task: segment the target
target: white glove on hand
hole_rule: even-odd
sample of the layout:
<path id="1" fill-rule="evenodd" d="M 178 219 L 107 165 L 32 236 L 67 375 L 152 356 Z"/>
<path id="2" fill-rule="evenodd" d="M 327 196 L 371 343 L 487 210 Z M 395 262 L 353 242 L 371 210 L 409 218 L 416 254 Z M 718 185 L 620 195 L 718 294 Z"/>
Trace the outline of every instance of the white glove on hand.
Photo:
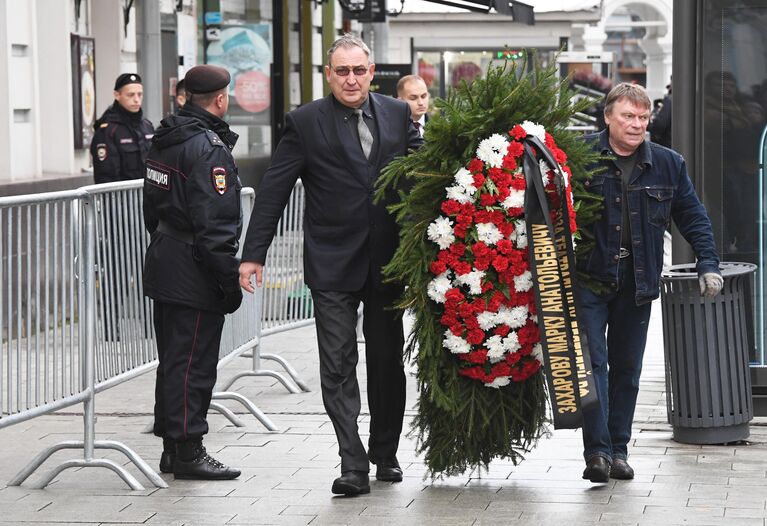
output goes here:
<path id="1" fill-rule="evenodd" d="M 710 272 L 704 274 L 699 277 L 700 292 L 702 296 L 709 297 L 714 297 L 720 292 L 723 286 L 723 280 L 722 276 L 716 273 Z"/>

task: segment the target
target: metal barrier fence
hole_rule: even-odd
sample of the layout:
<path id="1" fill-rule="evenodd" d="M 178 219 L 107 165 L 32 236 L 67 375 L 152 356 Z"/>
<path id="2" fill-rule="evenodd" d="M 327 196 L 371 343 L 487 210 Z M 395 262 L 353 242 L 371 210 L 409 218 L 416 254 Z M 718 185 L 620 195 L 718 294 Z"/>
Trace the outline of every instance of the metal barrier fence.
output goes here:
<path id="1" fill-rule="evenodd" d="M 268 252 L 264 270 L 264 286 L 257 292 L 263 295 L 263 311 L 260 320 L 261 324 L 260 333 L 262 337 L 311 324 L 314 320 L 312 299 L 303 277 L 303 227 L 305 196 L 303 183 L 299 180 L 296 184 L 283 213 L 277 228 L 277 232 Z M 221 384 L 224 390 L 229 389 L 238 379 L 249 376 L 268 376 L 278 379 L 290 393 L 308 392 L 309 389 L 292 366 L 279 355 L 260 352 L 260 341 L 249 355 L 253 361 L 251 370 L 240 372 Z M 287 372 L 288 377 L 279 372 L 261 368 L 261 359 L 275 361 Z"/>
<path id="2" fill-rule="evenodd" d="M 115 472 L 134 490 L 143 487 L 123 466 L 109 459 L 94 457 L 94 449 L 113 449 L 122 452 L 158 488 L 167 484 L 135 453 L 119 441 L 95 441 L 95 394 L 153 369 L 157 364 L 153 333 L 151 302 L 143 296 L 142 279 L 144 252 L 148 242 L 141 211 L 142 180 L 85 187 L 74 191 L 0 198 L 0 336 L 0 428 L 83 402 L 84 440 L 60 442 L 42 451 L 8 484 L 21 485 L 51 454 L 62 449 L 83 449 L 83 459 L 68 460 L 54 468 L 36 487 L 43 488 L 68 467 L 105 467 Z M 269 303 L 283 298 L 265 297 L 262 288 L 254 295 L 246 294 L 241 308 L 226 319 L 219 356 L 219 367 L 252 349 L 253 369 L 232 378 L 228 386 L 241 376 L 260 375 L 276 376 L 293 392 L 299 392 L 282 374 L 260 369 L 259 343 L 263 334 L 261 321 L 266 310 L 279 313 L 275 330 L 284 330 L 312 322 L 305 314 L 291 321 L 290 315 L 299 316 L 295 309 L 272 308 Z M 291 276 L 303 285 L 301 266 L 302 235 L 303 194 L 292 198 L 278 237 L 280 246 L 290 247 L 272 267 L 276 275 Z M 247 397 L 224 390 L 214 392 L 212 406 L 238 425 L 243 425 L 233 413 L 214 400 L 229 399 L 239 402 L 271 431 L 277 428 Z M 252 189 L 242 190 L 244 220 L 246 225 L 254 201 Z M 278 356 L 268 355 L 285 367 L 295 384 L 308 391 L 290 365 Z"/>

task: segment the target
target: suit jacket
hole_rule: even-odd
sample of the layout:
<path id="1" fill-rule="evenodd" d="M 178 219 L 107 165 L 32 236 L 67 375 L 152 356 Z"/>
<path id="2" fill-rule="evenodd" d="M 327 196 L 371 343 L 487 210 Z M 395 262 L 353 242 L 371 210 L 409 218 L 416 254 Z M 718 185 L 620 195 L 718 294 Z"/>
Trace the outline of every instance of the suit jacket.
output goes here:
<path id="1" fill-rule="evenodd" d="M 391 190 L 383 202 L 373 203 L 374 186 L 381 171 L 392 159 L 420 146 L 422 141 L 411 121 L 409 107 L 405 102 L 370 92 L 369 97 L 378 138 L 369 159 L 365 158 L 358 141 L 349 128 L 336 126 L 332 94 L 301 107 L 287 114 L 285 132 L 261 181 L 243 249 L 242 260 L 263 263 L 283 210 L 298 178 L 302 179 L 306 197 L 304 224 L 304 262 L 305 280 L 309 287 L 319 290 L 348 291 L 361 290 L 370 271 L 378 287 L 381 283 L 380 268 L 390 260 L 398 244 L 398 230 L 395 221 L 385 208 L 398 196 Z"/>

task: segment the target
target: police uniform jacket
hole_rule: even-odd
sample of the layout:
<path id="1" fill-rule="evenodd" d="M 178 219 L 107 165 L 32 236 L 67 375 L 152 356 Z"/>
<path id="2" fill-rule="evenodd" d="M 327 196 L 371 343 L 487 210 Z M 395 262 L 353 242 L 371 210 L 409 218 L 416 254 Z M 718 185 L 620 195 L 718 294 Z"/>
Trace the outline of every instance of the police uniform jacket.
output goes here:
<path id="1" fill-rule="evenodd" d="M 142 111 L 130 113 L 115 101 L 95 123 L 95 133 L 91 143 L 91 152 L 93 159 L 95 183 L 101 183 L 128 180 L 142 178 L 144 174 L 144 162 L 149 151 L 154 131 L 152 123 L 143 117 Z"/>
<path id="2" fill-rule="evenodd" d="M 225 313 L 236 309 L 242 296 L 238 282 L 239 261 L 236 256 L 242 224 L 240 197 L 241 185 L 231 151 L 238 137 L 224 121 L 193 104 L 187 104 L 178 114 L 166 117 L 154 137 L 146 163 L 143 207 L 145 224 L 152 237 L 145 258 L 144 283 L 145 294 L 156 300 L 209 311 Z"/>

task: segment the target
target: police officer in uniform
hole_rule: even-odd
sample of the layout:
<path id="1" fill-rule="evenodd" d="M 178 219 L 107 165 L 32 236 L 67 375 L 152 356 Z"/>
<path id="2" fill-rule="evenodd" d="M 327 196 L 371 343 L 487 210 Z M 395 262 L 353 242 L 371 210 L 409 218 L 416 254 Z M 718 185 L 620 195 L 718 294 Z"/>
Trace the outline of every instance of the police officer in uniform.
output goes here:
<path id="1" fill-rule="evenodd" d="M 209 456 L 201 441 L 208 428 L 206 418 L 215 381 L 219 347 L 225 314 L 235 312 L 243 299 L 238 282 L 238 260 L 236 256 L 242 224 L 240 201 L 241 186 L 231 151 L 238 137 L 222 119 L 228 110 L 230 76 L 226 69 L 209 64 L 191 68 L 186 77 L 186 88 L 191 97 L 178 114 L 165 117 L 156 133 L 146 162 L 144 184 L 144 220 L 152 238 L 145 257 L 144 290 L 154 301 L 154 322 L 159 360 L 156 379 L 154 434 L 163 438 L 163 452 L 160 463 L 160 470 L 181 479 L 232 479 L 240 476 L 240 470 L 228 467 Z"/>
<path id="2" fill-rule="evenodd" d="M 141 77 L 134 73 L 123 73 L 116 79 L 114 89 L 114 102 L 96 122 L 94 136 L 91 143 L 95 183 L 101 183 L 143 178 L 143 164 L 146 158 L 154 131 L 152 123 L 144 118 L 141 106 L 143 98 L 143 89 Z"/>
<path id="3" fill-rule="evenodd" d="M 117 77 L 114 87 L 114 102 L 96 122 L 94 136 L 91 143 L 95 183 L 103 183 L 143 178 L 145 161 L 154 131 L 153 124 L 142 116 L 143 89 L 141 77 L 134 73 L 123 73 Z M 119 260 L 122 253 L 119 248 L 121 230 L 116 223 L 120 215 L 119 206 L 104 199 L 100 207 L 105 226 L 100 247 L 101 262 L 99 275 L 102 307 L 101 316 L 105 341 L 119 341 L 124 295 L 128 287 L 129 278 L 123 273 L 124 269 Z M 149 337 L 150 331 L 148 325 L 144 327 L 144 336 Z"/>

